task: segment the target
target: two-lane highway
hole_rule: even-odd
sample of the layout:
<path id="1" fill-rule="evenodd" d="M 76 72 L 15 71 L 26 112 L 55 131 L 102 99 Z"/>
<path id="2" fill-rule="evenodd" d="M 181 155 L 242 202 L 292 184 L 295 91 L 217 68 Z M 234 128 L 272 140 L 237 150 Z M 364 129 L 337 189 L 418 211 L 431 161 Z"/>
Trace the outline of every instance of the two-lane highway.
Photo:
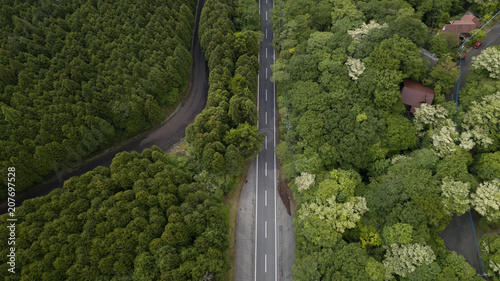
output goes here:
<path id="1" fill-rule="evenodd" d="M 277 176 L 276 171 L 277 162 L 274 150 L 276 145 L 275 102 L 275 85 L 270 79 L 272 72 L 270 67 L 275 61 L 274 51 L 272 45 L 272 41 L 274 37 L 270 20 L 271 15 L 270 10 L 273 6 L 272 0 L 259 0 L 259 8 L 262 19 L 262 31 L 264 38 L 260 45 L 260 55 L 259 57 L 260 69 L 258 81 L 258 104 L 259 118 L 258 125 L 259 131 L 265 133 L 265 140 L 261 151 L 257 157 L 256 166 L 256 183 L 255 246 L 255 281 L 264 281 L 277 280 L 278 267 L 277 262 L 276 205 L 277 188 L 276 183 Z"/>

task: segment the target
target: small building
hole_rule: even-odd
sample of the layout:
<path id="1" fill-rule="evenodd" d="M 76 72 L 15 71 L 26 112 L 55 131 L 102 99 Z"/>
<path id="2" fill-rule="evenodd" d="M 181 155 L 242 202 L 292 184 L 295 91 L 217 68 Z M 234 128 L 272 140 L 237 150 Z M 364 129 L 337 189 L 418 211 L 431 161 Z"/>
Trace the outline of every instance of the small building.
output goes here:
<path id="1" fill-rule="evenodd" d="M 408 111 L 412 114 L 416 113 L 415 112 L 416 108 L 419 108 L 422 103 L 426 103 L 429 105 L 431 105 L 434 98 L 434 92 L 432 88 L 426 87 L 419 83 L 406 79 L 404 79 L 404 83 L 401 95 L 403 103 Z"/>
<path id="2" fill-rule="evenodd" d="M 423 48 L 420 48 L 421 51 L 420 54 L 421 57 L 426 59 L 429 60 L 429 70 L 432 70 L 432 68 L 439 59 L 436 54 L 432 53 L 429 51 Z"/>
<path id="3" fill-rule="evenodd" d="M 473 15 L 467 12 L 460 20 L 450 21 L 450 24 L 446 24 L 443 29 L 438 31 L 438 34 L 442 32 L 446 32 L 456 34 L 460 39 L 464 39 L 470 37 L 470 31 L 480 28 L 481 24 L 477 18 Z"/>

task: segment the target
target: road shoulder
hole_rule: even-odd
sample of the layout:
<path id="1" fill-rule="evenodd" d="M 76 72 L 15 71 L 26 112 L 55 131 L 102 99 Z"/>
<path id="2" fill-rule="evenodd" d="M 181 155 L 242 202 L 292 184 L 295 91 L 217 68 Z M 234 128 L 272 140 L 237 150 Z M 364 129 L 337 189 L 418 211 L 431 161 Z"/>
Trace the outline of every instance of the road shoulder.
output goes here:
<path id="1" fill-rule="evenodd" d="M 289 215 L 285 206 L 280 197 L 278 195 L 276 205 L 277 203 L 277 214 L 278 248 L 278 281 L 292 281 L 292 267 L 295 263 L 295 237 L 293 221 L 293 216 Z M 292 210 L 292 214 L 294 213 Z"/>
<path id="2" fill-rule="evenodd" d="M 254 158 L 247 173 L 246 179 L 239 197 L 238 206 L 236 226 L 235 276 L 235 280 L 242 281 L 249 281 L 254 280 L 254 270 L 255 232 L 255 206 L 256 168 L 256 158 Z"/>

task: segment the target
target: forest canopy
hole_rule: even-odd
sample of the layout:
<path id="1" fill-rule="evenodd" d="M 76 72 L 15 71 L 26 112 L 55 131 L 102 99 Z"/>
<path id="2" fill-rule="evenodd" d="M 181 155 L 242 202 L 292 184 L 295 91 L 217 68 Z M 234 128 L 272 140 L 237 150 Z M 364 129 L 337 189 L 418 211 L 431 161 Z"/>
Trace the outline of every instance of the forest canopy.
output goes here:
<path id="1" fill-rule="evenodd" d="M 201 44 L 210 69 L 210 89 L 207 108 L 200 114 L 186 132 L 191 158 L 166 155 L 157 147 L 144 150 L 142 154 L 125 152 L 117 154 L 109 168 L 99 167 L 79 177 L 73 177 L 65 182 L 63 188 L 53 190 L 49 195 L 25 201 L 15 212 L 22 219 L 16 230 L 19 235 L 16 241 L 16 274 L 5 280 L 67 280 L 221 280 L 229 269 L 226 255 L 229 243 L 229 224 L 228 209 L 222 202 L 223 196 L 234 184 L 243 171 L 245 160 L 255 156 L 261 145 L 261 136 L 257 133 L 256 89 L 258 68 L 259 17 L 257 2 L 242 0 L 237 2 L 208 0 L 203 10 L 200 25 Z M 90 78 L 82 82 L 82 94 L 88 94 L 83 87 L 103 86 L 103 91 L 92 90 L 92 100 L 98 108 L 96 117 L 105 125 L 111 136 L 102 135 L 98 128 L 89 134 L 100 134 L 97 149 L 113 136 L 133 132 L 112 122 L 114 102 L 132 97 L 140 102 L 139 92 L 152 93 L 158 96 L 149 97 L 154 106 L 131 103 L 118 107 L 126 112 L 148 113 L 164 104 L 168 106 L 185 86 L 191 58 L 187 50 L 191 39 L 193 3 L 170 2 L 165 5 L 154 3 L 139 7 L 131 4 L 131 9 L 139 14 L 123 18 L 129 12 L 117 3 L 113 5 L 100 2 L 94 5 L 86 2 L 85 8 L 96 12 L 96 21 L 118 21 L 115 17 L 122 16 L 123 26 L 102 26 L 94 32 L 113 39 L 103 49 L 111 52 L 110 57 L 105 57 L 104 72 L 88 72 Z M 1 111 L 6 122 L 17 122 L 22 113 L 14 106 L 32 107 L 32 101 L 17 92 L 12 95 L 12 103 L 2 103 Z M 7 272 L 6 256 L 9 250 L 5 247 L 2 251 L 0 270 Z M 86 106 L 84 96 L 78 96 L 78 90 L 70 101 L 74 109 L 76 99 Z M 82 12 L 80 7 L 74 6 L 74 13 L 64 14 L 64 20 Z M 152 84 L 151 76 L 161 89 L 140 88 Z M 132 33 L 124 39 L 120 27 L 139 33 Z M 8 235 L 8 228 L 0 230 L 1 243 Z M 222 32 L 231 41 L 226 44 L 219 40 Z M 126 115 L 123 111 L 117 120 L 127 123 Z M 106 93 L 108 100 L 96 100 L 101 93 Z M 58 65 L 71 72 L 73 68 L 67 67 L 62 60 Z M 4 87 L 22 89 L 19 85 L 9 84 Z M 56 100 L 67 102 L 66 96 L 58 96 Z M 52 156 L 52 150 L 43 150 L 45 156 Z M 93 27 L 86 27 L 85 32 L 92 34 Z M 16 164 L 16 171 L 28 168 Z M 83 49 L 82 62 L 89 50 Z M 63 124 L 62 129 L 70 129 L 69 124 Z M 55 87 L 50 92 L 52 96 L 58 91 Z M 145 27 L 133 22 L 141 20 Z M 82 46 L 92 43 L 81 40 Z M 78 145 L 87 145 L 84 138 Z M 149 49 L 140 44 L 152 44 Z M 113 92 L 107 88 L 124 91 Z M 85 13 L 91 19 L 92 13 Z"/>
<path id="2" fill-rule="evenodd" d="M 0 125 L 0 175 L 6 176 L 6 167 L 15 166 L 18 172 L 17 190 L 21 191 L 61 168 L 65 167 L 102 148 L 118 136 L 131 134 L 145 129 L 157 122 L 165 115 L 162 106 L 170 106 L 179 100 L 179 93 L 186 89 L 191 61 L 190 48 L 194 24 L 195 1 L 170 0 L 166 1 L 24 1 L 6 0 L 0 4 Z M 6 195 L 3 184 L 0 198 Z"/>
<path id="3" fill-rule="evenodd" d="M 109 168 L 99 167 L 81 176 L 72 178 L 65 182 L 63 188 L 53 190 L 49 195 L 25 201 L 16 211 L 16 216 L 24 219 L 17 225 L 16 254 L 16 274 L 5 275 L 6 280 L 170 280 L 174 281 L 191 280 L 200 280 L 204 277 L 219 278 L 229 269 L 226 259 L 228 244 L 228 210 L 222 203 L 221 197 L 209 191 L 207 187 L 193 179 L 196 167 L 188 163 L 188 159 L 165 154 L 156 146 L 140 154 L 124 152 L 117 155 Z M 6 272 L 9 266 L 6 261 L 8 247 L 2 247 L 0 271 Z M 1 243 L 7 245 L 8 229 L 4 226 L 0 231 Z M 8 215 L 1 216 L 3 222 Z"/>
<path id="4" fill-rule="evenodd" d="M 200 176 L 207 185 L 222 189 L 226 192 L 234 187 L 239 176 L 243 172 L 245 161 L 256 156 L 261 147 L 262 138 L 257 129 L 257 77 L 259 69 L 258 57 L 261 34 L 257 2 L 250 0 L 233 1 L 229 0 L 207 0 L 201 13 L 199 32 L 201 48 L 208 62 L 209 72 L 209 84 L 208 99 L 206 107 L 186 129 L 186 139 L 189 146 L 189 154 L 198 161 L 203 171 Z"/>
<path id="5" fill-rule="evenodd" d="M 445 100 L 457 77 L 456 53 L 458 40 L 453 34 L 435 36 L 436 31 L 451 19 L 459 18 L 467 11 L 473 11 L 482 21 L 488 20 L 500 7 L 496 1 L 406 1 L 364 0 L 277 0 L 272 11 L 272 19 L 276 36 L 273 44 L 281 56 L 272 67 L 278 91 L 278 104 L 281 117 L 280 130 L 284 138 L 276 148 L 283 174 L 290 182 L 290 187 L 298 204 L 294 220 L 296 237 L 296 263 L 291 271 L 296 280 L 482 280 L 463 257 L 447 249 L 440 234 L 449 224 L 452 217 L 474 209 L 480 214 L 483 228 L 500 226 L 498 163 L 500 96 L 497 47 L 489 47 L 473 59 L 470 77 L 461 93 L 461 107 Z M 413 115 L 403 105 L 401 94 L 404 79 L 415 81 L 434 89 L 435 97 L 433 105 L 422 104 Z M 486 269 L 489 274 L 498 276 L 500 260 L 497 254 L 498 235 L 484 239 L 483 249 L 488 248 L 491 263 Z M 422 47 L 438 52 L 439 60 L 431 66 L 430 61 L 421 55 Z"/>

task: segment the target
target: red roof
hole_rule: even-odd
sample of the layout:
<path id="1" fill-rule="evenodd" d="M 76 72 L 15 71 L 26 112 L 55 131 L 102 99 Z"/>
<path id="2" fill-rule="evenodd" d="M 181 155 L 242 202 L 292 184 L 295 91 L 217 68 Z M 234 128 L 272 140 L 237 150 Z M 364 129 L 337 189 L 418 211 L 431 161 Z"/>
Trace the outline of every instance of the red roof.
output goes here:
<path id="1" fill-rule="evenodd" d="M 470 14 L 465 14 L 461 19 L 460 21 L 463 21 L 469 23 L 469 22 L 473 22 L 476 26 L 476 28 L 479 28 L 481 25 L 479 21 L 474 15 Z"/>
<path id="2" fill-rule="evenodd" d="M 432 89 L 428 87 L 426 87 L 419 83 L 410 80 L 404 79 L 404 86 L 401 95 L 403 102 L 403 104 L 411 106 L 410 113 L 414 113 L 416 108 L 419 108 L 422 103 L 426 103 L 429 105 L 431 105 L 434 98 L 434 93 Z"/>
<path id="3" fill-rule="evenodd" d="M 469 14 L 465 14 L 460 20 L 450 21 L 450 24 L 446 24 L 443 28 L 443 29 L 438 31 L 438 33 L 443 32 L 453 33 L 457 35 L 457 36 L 461 34 L 462 33 L 468 33 L 473 30 L 481 27 L 481 25 L 478 19 L 473 15 Z"/>

